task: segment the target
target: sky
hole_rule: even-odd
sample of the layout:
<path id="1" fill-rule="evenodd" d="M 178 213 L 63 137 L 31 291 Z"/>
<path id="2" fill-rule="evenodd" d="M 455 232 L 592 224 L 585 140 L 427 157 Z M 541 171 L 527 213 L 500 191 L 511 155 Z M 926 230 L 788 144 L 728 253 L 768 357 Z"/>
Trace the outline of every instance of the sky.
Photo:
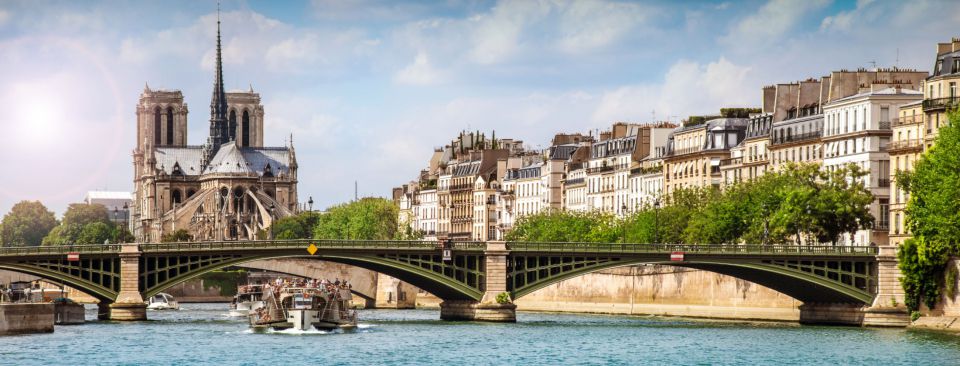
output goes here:
<path id="1" fill-rule="evenodd" d="M 543 0 L 507 1 L 460 0 L 411 2 L 366 0 L 264 1 L 222 0 L 221 9 L 225 85 L 229 91 L 252 88 L 261 95 L 265 110 L 265 146 L 284 146 L 292 135 L 298 158 L 300 201 L 313 197 L 316 209 L 352 199 L 356 180 L 360 196 L 390 196 L 390 188 L 411 181 L 426 164 L 434 147 L 443 146 L 462 130 L 496 132 L 497 137 L 520 139 L 533 149 L 546 147 L 555 132 L 591 132 L 617 122 L 677 121 L 690 115 L 718 112 L 720 107 L 759 106 L 762 86 L 827 75 L 832 70 L 898 66 L 930 71 L 935 55 L 935 44 L 959 36 L 960 1 L 899 1 L 763 0 L 738 2 L 682 1 Z M 210 99 L 214 75 L 217 8 L 216 1 L 0 1 L 0 215 L 21 200 L 39 200 L 59 214 L 91 190 L 133 191 L 132 151 L 135 146 L 135 106 L 144 87 L 182 90 L 189 108 L 188 144 L 201 145 L 208 136 Z"/>

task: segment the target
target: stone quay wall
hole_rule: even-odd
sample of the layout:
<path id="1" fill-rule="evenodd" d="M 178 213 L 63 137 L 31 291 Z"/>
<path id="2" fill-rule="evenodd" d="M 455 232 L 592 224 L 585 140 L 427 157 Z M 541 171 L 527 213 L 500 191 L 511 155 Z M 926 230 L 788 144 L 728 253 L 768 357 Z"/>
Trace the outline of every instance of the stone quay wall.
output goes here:
<path id="1" fill-rule="evenodd" d="M 41 304 L 0 304 L 0 335 L 24 334 L 35 333 L 50 333 L 54 331 L 54 304 L 50 303 L 43 303 Z"/>
<path id="2" fill-rule="evenodd" d="M 800 301 L 765 287 L 732 277 L 706 271 L 667 266 L 649 265 L 637 265 L 604 270 L 563 281 L 538 290 L 515 301 L 520 311 L 570 312 L 672 316 L 726 319 L 789 321 L 798 321 L 800 317 Z"/>

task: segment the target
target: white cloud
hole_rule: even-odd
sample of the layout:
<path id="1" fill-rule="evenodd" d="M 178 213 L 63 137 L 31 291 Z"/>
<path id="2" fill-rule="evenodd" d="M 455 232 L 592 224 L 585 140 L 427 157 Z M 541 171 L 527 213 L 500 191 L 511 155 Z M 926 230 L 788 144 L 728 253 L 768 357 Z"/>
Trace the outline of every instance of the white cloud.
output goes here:
<path id="1" fill-rule="evenodd" d="M 444 80 L 440 71 L 436 70 L 430 62 L 428 55 L 423 52 L 419 52 L 412 63 L 397 72 L 394 77 L 394 81 L 401 84 L 418 85 L 430 85 L 440 83 Z"/>
<path id="2" fill-rule="evenodd" d="M 848 11 L 842 11 L 835 15 L 826 17 L 822 20 L 820 28 L 821 31 L 849 31 L 856 20 L 863 20 L 870 21 L 867 19 L 862 19 L 868 14 L 865 14 L 868 6 L 875 2 L 874 0 L 858 0 L 855 9 Z"/>
<path id="3" fill-rule="evenodd" d="M 624 3 L 590 0 L 571 2 L 568 7 L 562 11 L 559 30 L 560 36 L 558 43 L 560 49 L 568 53 L 577 53 L 584 52 L 609 45 L 617 40 L 639 25 L 647 21 L 653 10 L 634 3 Z"/>
<path id="4" fill-rule="evenodd" d="M 731 46 L 761 47 L 782 38 L 787 32 L 793 29 L 808 14 L 829 4 L 829 0 L 770 0 L 755 13 L 748 16 L 742 20 L 737 21 L 729 33 L 721 38 L 721 42 Z"/>
<path id="5" fill-rule="evenodd" d="M 759 102 L 759 90 L 754 90 L 755 86 L 747 80 L 751 68 L 735 65 L 722 57 L 718 60 L 705 65 L 689 61 L 678 61 L 671 67 L 660 84 L 646 84 L 620 87 L 603 95 L 591 118 L 594 124 L 601 124 L 617 121 L 649 121 L 654 110 L 658 120 L 670 119 L 674 122 L 693 114 L 717 113 L 721 107 L 736 106 L 752 106 Z"/>
<path id="6" fill-rule="evenodd" d="M 10 12 L 2 9 L 0 9 L 0 26 L 4 25 L 10 18 Z"/>

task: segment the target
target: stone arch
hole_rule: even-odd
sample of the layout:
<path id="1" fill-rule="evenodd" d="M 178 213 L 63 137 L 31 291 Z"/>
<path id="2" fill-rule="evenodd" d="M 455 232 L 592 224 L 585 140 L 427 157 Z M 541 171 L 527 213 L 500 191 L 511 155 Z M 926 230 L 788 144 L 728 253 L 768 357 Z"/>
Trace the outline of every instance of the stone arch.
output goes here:
<path id="1" fill-rule="evenodd" d="M 241 130 L 241 146 L 247 147 L 251 146 L 250 135 L 250 115 L 249 111 L 245 108 L 242 113 Z"/>
<path id="2" fill-rule="evenodd" d="M 161 113 L 161 109 L 158 105 L 154 110 L 154 130 L 153 128 L 154 145 L 158 146 L 162 144 L 162 136 Z"/>
<path id="3" fill-rule="evenodd" d="M 174 205 L 179 204 L 183 202 L 183 197 L 180 189 L 173 188 L 171 192 L 171 205 Z"/>
<path id="4" fill-rule="evenodd" d="M 229 121 L 228 125 L 229 135 L 229 140 L 235 140 L 237 127 L 237 112 L 235 108 L 230 108 L 228 121 Z"/>
<path id="5" fill-rule="evenodd" d="M 167 125 L 166 140 L 166 145 L 174 145 L 174 112 L 172 106 L 168 106 L 166 112 L 167 118 L 166 127 Z"/>

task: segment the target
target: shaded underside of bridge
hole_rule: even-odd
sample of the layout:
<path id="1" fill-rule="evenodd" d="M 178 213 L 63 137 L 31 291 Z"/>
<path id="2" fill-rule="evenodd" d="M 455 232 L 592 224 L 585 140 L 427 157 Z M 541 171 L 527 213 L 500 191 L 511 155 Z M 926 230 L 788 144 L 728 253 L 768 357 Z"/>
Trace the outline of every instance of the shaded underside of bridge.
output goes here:
<path id="1" fill-rule="evenodd" d="M 560 281 L 604 269 L 646 263 L 678 266 L 715 272 L 765 286 L 807 303 L 846 303 L 871 304 L 877 292 L 876 248 L 854 247 L 716 245 L 677 245 L 568 243 L 507 243 L 505 252 L 490 253 L 485 242 L 460 242 L 452 244 L 449 258 L 445 258 L 437 242 L 390 241 L 294 240 L 282 241 L 221 242 L 144 244 L 138 246 L 137 286 L 142 296 L 147 297 L 179 283 L 199 276 L 207 272 L 255 260 L 291 257 L 317 259 L 356 266 L 392 276 L 432 293 L 445 300 L 480 301 L 488 289 L 487 267 L 491 256 L 500 256 L 506 259 L 506 290 L 515 299 Z M 0 268 L 34 275 L 71 286 L 107 302 L 115 301 L 121 289 L 120 245 L 97 246 L 8 248 L 0 249 Z M 79 252 L 80 261 L 67 261 L 67 252 Z M 311 244 L 318 248 L 315 254 L 308 254 L 307 249 Z M 682 253 L 682 260 L 670 260 L 676 253 Z"/>

